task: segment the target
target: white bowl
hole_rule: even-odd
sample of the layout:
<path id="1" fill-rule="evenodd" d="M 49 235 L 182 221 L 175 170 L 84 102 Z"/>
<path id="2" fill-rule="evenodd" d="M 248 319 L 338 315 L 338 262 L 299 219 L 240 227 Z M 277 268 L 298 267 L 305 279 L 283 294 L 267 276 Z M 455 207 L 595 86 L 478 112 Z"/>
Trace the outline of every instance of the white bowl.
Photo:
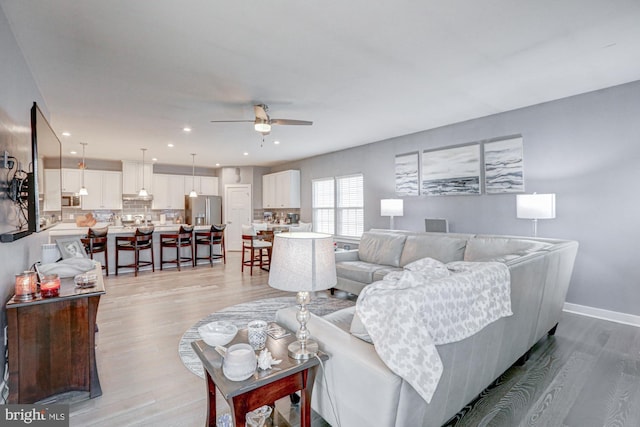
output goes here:
<path id="1" fill-rule="evenodd" d="M 201 325 L 203 326 L 198 327 L 198 331 L 205 343 L 211 346 L 223 346 L 229 343 L 236 335 L 238 330 L 236 326 L 226 321 L 219 321 Z"/>

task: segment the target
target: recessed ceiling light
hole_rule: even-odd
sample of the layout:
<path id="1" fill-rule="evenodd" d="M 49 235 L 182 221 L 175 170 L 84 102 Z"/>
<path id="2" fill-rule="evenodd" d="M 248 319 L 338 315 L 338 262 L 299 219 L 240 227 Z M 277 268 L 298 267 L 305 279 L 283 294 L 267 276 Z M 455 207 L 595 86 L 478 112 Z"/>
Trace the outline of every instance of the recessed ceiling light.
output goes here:
<path id="1" fill-rule="evenodd" d="M 174 146 L 174 144 L 170 143 L 167 145 L 169 148 L 173 148 Z"/>
<path id="2" fill-rule="evenodd" d="M 250 154 L 248 152 L 244 152 L 243 154 L 244 156 L 248 156 Z"/>
<path id="3" fill-rule="evenodd" d="M 220 163 L 216 163 L 215 166 L 218 167 L 220 166 Z"/>
<path id="4" fill-rule="evenodd" d="M 158 159 L 154 157 L 153 159 L 152 157 L 152 161 L 156 162 L 157 160 L 158 162 Z"/>
<path id="5" fill-rule="evenodd" d="M 279 140 L 275 140 L 274 143 L 276 145 L 280 144 L 280 141 Z"/>
<path id="6" fill-rule="evenodd" d="M 183 130 L 185 132 L 191 132 L 192 129 L 189 127 L 184 127 Z"/>
<path id="7" fill-rule="evenodd" d="M 74 155 L 78 153 L 77 152 L 72 150 L 71 152 L 70 150 L 70 154 Z"/>
<path id="8" fill-rule="evenodd" d="M 62 132 L 62 136 L 68 137 L 72 135 L 68 132 Z"/>

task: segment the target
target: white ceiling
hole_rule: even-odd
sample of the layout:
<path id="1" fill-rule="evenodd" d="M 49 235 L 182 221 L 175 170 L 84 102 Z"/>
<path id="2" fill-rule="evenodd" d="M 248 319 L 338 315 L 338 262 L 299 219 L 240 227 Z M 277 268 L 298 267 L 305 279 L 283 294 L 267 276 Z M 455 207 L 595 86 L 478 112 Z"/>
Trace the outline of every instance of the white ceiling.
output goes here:
<path id="1" fill-rule="evenodd" d="M 63 150 L 81 149 L 79 142 L 87 142 L 87 157 L 141 160 L 140 147 L 148 148 L 147 159 L 157 157 L 159 162 L 192 165 L 190 153 L 196 152 L 196 165 L 269 165 L 337 150 L 603 88 L 640 79 L 640 1 L 636 0 L 421 0 L 368 1 L 234 0 L 0 0 L 4 11 L 51 114 L 51 122 L 59 136 L 66 130 L 73 135 L 63 139 Z M 250 123 L 209 123 L 215 119 L 253 119 L 253 103 L 268 103 L 272 117 L 315 121 L 313 126 L 275 126 L 261 148 L 261 138 Z M 181 130 L 186 125 L 194 129 L 189 135 Z"/>

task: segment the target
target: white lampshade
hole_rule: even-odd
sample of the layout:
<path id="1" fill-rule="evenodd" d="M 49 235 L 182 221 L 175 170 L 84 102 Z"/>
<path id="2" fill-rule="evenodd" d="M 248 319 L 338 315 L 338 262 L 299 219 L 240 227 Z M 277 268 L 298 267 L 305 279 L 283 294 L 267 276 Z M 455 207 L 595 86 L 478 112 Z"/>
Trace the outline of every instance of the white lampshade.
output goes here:
<path id="1" fill-rule="evenodd" d="M 86 187 L 82 186 L 78 192 L 78 195 L 81 196 L 86 196 L 88 195 L 88 191 Z"/>
<path id="2" fill-rule="evenodd" d="M 380 203 L 381 211 L 381 216 L 403 216 L 403 199 L 381 199 Z"/>
<path id="3" fill-rule="evenodd" d="M 534 194 L 517 195 L 516 205 L 517 209 L 517 218 L 524 219 L 550 219 L 555 218 L 555 193 L 543 194 Z"/>
<path id="4" fill-rule="evenodd" d="M 139 197 L 147 197 L 149 196 L 147 190 L 145 188 L 141 188 L 141 189 L 138 194 Z"/>
<path id="5" fill-rule="evenodd" d="M 303 232 L 285 233 L 275 234 L 268 282 L 271 287 L 282 290 L 295 292 L 302 291 L 315 291 L 329 289 L 337 283 L 336 274 L 334 245 L 332 236 L 327 234 Z"/>

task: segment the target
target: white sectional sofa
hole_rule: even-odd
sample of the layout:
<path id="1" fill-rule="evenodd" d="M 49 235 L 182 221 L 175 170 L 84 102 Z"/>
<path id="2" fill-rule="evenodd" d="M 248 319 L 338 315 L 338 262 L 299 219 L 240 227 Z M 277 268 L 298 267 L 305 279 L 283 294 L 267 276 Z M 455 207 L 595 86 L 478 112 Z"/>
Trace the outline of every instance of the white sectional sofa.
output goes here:
<path id="1" fill-rule="evenodd" d="M 511 284 L 511 307 L 513 315 L 501 318 L 466 339 L 436 347 L 444 369 L 430 403 L 426 403 L 407 381 L 393 373 L 379 357 L 374 346 L 353 334 L 355 307 L 339 311 L 323 317 L 313 316 L 307 325 L 314 338 L 330 357 L 325 366 L 326 384 L 322 375 L 317 375 L 311 406 L 332 425 L 338 425 L 336 416 L 342 426 L 385 426 L 429 427 L 442 425 L 481 392 L 521 357 L 525 356 L 533 345 L 548 334 L 553 334 L 560 317 L 578 248 L 578 242 L 564 240 L 488 235 L 396 232 L 373 230 L 364 234 L 358 250 L 337 253 L 338 288 L 358 294 L 369 283 L 381 279 L 388 271 L 399 270 L 413 260 L 430 257 L 445 263 L 454 261 L 496 261 L 505 263 L 509 269 Z M 296 309 L 292 307 L 277 312 L 276 320 L 292 330 L 297 330 Z"/>

